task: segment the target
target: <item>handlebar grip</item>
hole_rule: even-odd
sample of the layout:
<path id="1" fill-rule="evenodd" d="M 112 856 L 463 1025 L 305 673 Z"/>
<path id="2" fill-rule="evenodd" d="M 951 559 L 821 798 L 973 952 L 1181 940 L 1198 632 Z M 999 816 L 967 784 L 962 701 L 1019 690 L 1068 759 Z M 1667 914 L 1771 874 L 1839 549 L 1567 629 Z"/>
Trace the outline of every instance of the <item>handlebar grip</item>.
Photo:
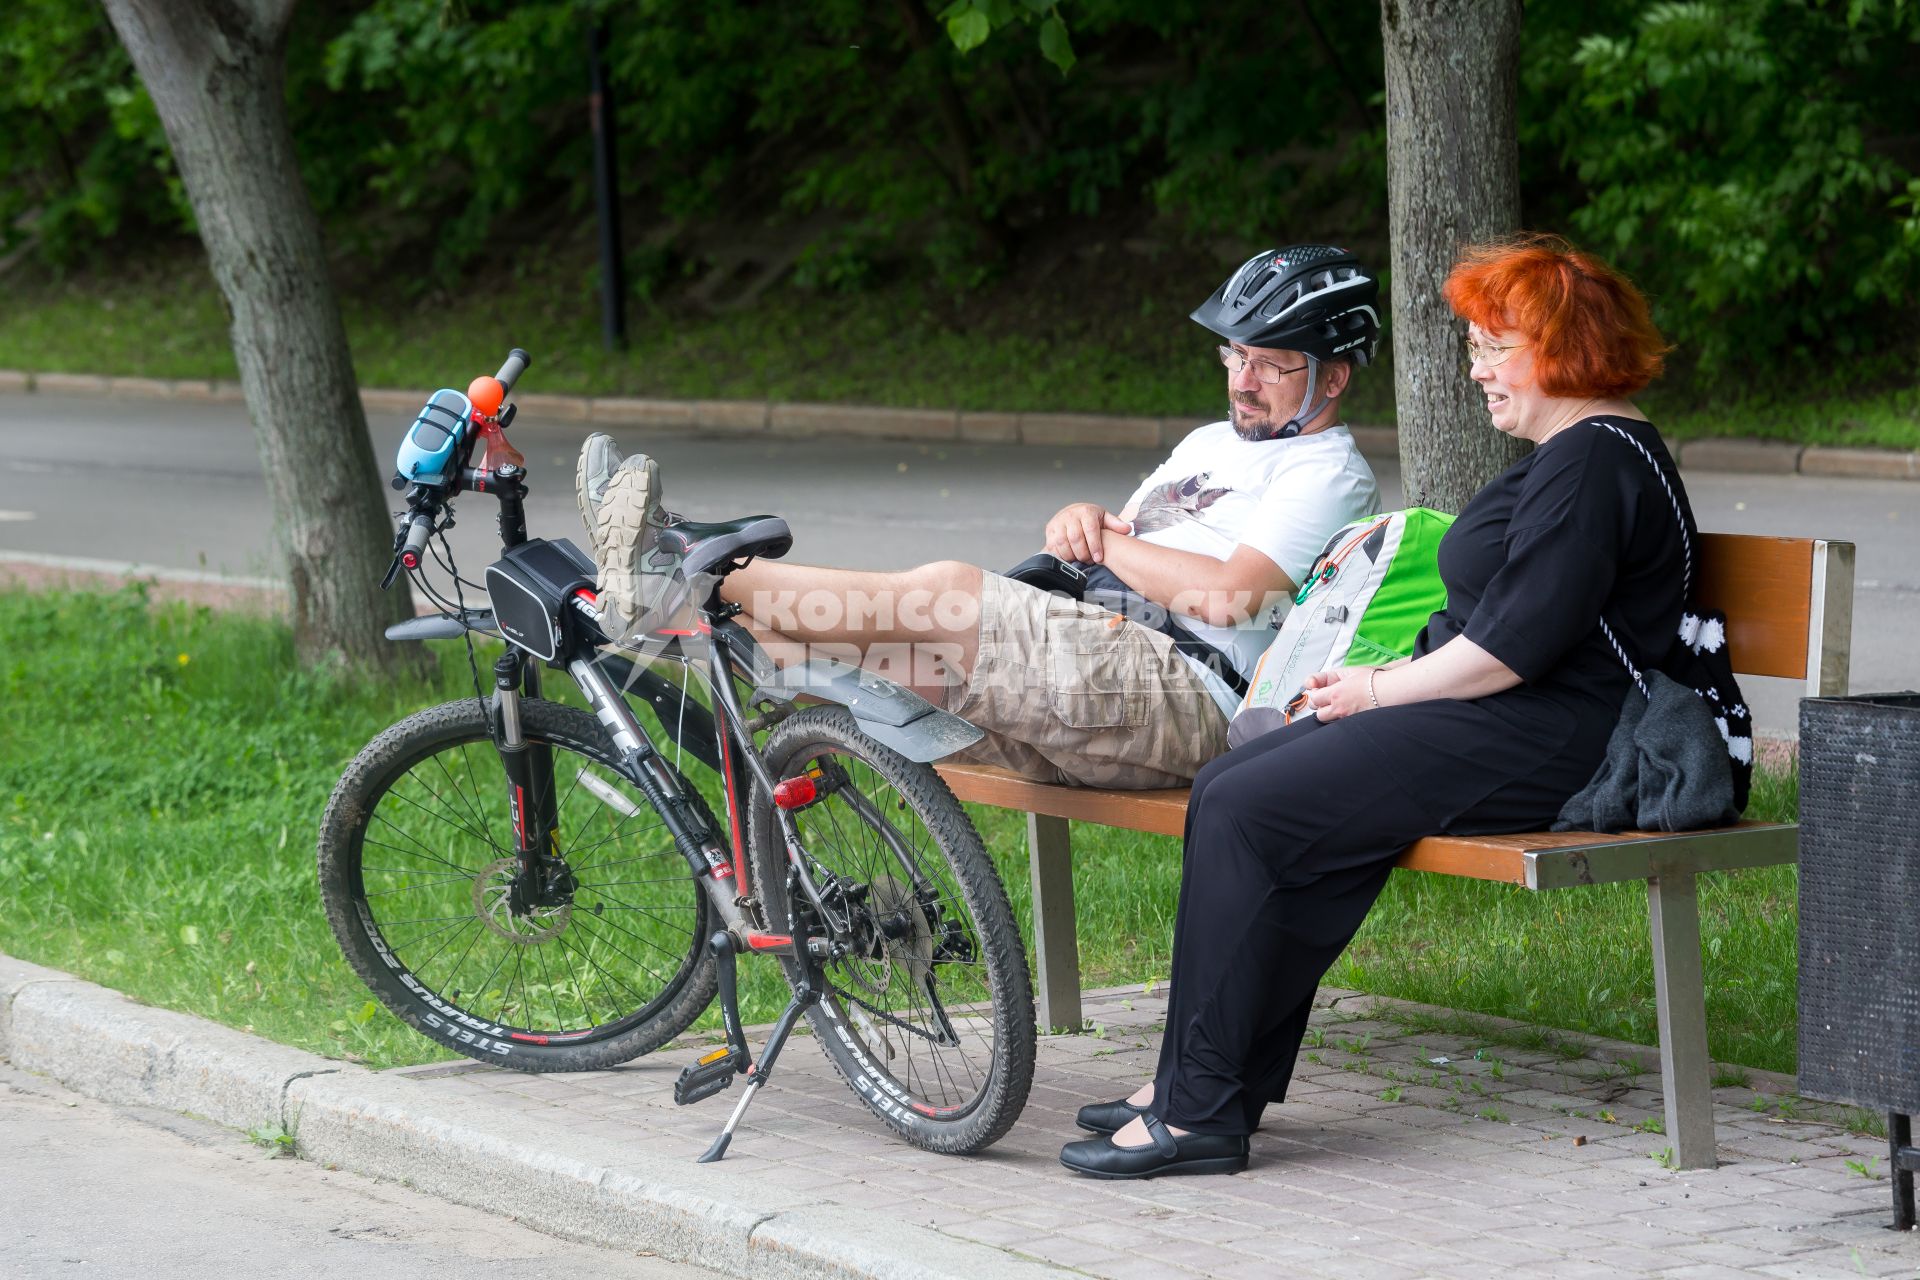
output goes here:
<path id="1" fill-rule="evenodd" d="M 517 378 L 530 366 L 531 356 L 523 349 L 515 347 L 511 351 L 495 377 L 502 385 L 503 391 L 510 392 Z"/>
<path id="2" fill-rule="evenodd" d="M 432 532 L 432 523 L 429 518 L 417 514 L 410 517 L 411 522 L 400 555 L 400 562 L 409 570 L 417 568 L 426 549 Z"/>

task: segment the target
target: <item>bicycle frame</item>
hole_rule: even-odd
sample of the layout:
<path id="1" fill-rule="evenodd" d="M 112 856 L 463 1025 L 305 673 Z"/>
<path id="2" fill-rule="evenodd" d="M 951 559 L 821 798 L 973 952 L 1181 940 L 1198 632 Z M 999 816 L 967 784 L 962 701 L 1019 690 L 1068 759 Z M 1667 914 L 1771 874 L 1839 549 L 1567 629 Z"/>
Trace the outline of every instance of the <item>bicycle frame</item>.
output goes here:
<path id="1" fill-rule="evenodd" d="M 661 632 L 653 639 L 682 652 L 670 659 L 691 668 L 696 664 L 684 651 L 687 640 L 704 640 L 707 681 L 713 695 L 720 769 L 731 831 L 731 848 L 724 848 L 681 793 L 675 774 L 615 683 L 598 664 L 598 643 L 606 641 L 598 599 L 583 587 L 572 595 L 568 606 L 588 624 L 548 662 L 571 677 L 610 736 L 621 759 L 620 771 L 653 805 L 728 930 L 740 940 L 741 950 L 796 955 L 791 938 L 761 933 L 748 911 L 754 887 L 744 837 L 745 801 L 756 783 L 771 797 L 775 783 L 758 754 L 735 685 L 766 665 L 751 635 L 729 619 L 736 609 L 712 598 L 698 610 L 694 633 Z M 507 777 L 520 873 L 513 892 L 513 907 L 523 910 L 569 887 L 541 879 L 553 859 L 554 789 L 550 751 L 523 738 L 519 699 L 540 696 L 541 661 L 511 644 L 495 665 L 491 733 Z M 462 467 L 457 489 L 491 494 L 498 500 L 503 553 L 527 543 L 524 473 L 517 466 L 485 471 Z M 836 914 L 822 901 L 804 865 L 798 865 L 801 887 L 824 920 L 836 922 Z M 789 814 L 776 809 L 789 853 L 798 850 L 798 834 Z"/>

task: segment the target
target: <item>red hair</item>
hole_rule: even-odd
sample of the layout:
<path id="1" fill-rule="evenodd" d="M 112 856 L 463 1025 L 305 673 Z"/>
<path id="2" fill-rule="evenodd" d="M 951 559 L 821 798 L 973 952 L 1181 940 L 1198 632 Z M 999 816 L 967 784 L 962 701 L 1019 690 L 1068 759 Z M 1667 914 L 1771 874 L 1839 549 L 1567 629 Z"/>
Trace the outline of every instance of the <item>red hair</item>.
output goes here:
<path id="1" fill-rule="evenodd" d="M 1627 396 L 1640 390 L 1661 374 L 1668 345 L 1654 324 L 1644 295 L 1624 276 L 1593 255 L 1578 250 L 1558 236 L 1526 235 L 1517 239 L 1469 247 L 1449 274 L 1442 293 L 1455 313 L 1491 333 L 1522 335 L 1532 346 L 1536 382 L 1547 395 L 1562 397 Z"/>

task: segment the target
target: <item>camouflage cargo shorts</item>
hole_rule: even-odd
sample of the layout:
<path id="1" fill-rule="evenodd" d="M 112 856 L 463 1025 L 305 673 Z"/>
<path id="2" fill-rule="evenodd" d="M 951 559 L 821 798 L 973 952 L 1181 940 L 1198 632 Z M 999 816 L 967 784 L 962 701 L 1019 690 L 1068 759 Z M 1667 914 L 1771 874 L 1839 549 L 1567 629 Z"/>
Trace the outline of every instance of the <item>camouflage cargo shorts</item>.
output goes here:
<path id="1" fill-rule="evenodd" d="M 979 651 L 968 680 L 948 690 L 947 709 L 987 731 L 987 736 L 961 757 L 1004 767 L 1040 781 L 1123 789 L 1144 789 L 1188 785 L 1202 766 L 1226 750 L 1227 720 L 1200 678 L 1166 636 L 1092 604 L 1073 600 L 989 573 L 982 576 Z"/>

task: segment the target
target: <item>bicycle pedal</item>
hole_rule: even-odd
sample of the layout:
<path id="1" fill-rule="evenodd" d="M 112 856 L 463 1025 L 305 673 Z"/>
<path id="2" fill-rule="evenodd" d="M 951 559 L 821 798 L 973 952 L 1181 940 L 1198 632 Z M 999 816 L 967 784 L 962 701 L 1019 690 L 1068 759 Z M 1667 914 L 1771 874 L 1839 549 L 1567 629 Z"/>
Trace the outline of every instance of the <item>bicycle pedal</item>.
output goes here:
<path id="1" fill-rule="evenodd" d="M 728 1089 L 743 1069 L 736 1062 L 732 1049 L 722 1048 L 710 1053 L 682 1070 L 674 1085 L 674 1101 L 681 1106 L 698 1102 Z"/>

